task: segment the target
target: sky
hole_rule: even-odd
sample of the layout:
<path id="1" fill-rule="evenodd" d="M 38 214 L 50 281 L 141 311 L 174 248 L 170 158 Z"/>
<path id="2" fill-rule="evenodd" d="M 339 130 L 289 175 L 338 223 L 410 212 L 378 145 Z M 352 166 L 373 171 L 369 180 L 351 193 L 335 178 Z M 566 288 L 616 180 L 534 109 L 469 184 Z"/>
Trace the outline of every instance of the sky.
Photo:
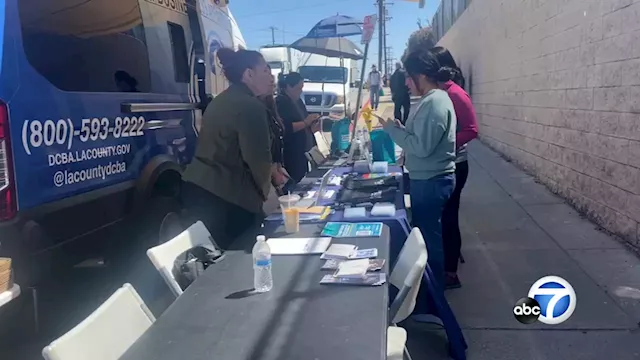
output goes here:
<path id="1" fill-rule="evenodd" d="M 327 17 L 339 14 L 361 19 L 365 16 L 377 13 L 377 6 L 374 0 L 271 0 L 267 1 L 245 0 L 230 0 L 229 6 L 250 49 L 255 49 L 272 43 L 272 32 L 269 27 L 276 27 L 275 34 L 275 43 L 289 44 L 302 37 L 319 21 Z M 418 29 L 418 18 L 423 26 L 428 24 L 438 7 L 440 0 L 426 0 L 426 6 L 422 9 L 418 9 L 418 3 L 401 0 L 387 0 L 388 15 L 393 19 L 387 22 L 387 46 L 392 48 L 393 57 L 397 60 L 402 54 L 405 48 L 406 41 L 411 33 Z M 373 61 L 377 66 L 378 60 L 378 32 L 377 25 L 369 51 L 367 63 L 367 69 Z M 350 37 L 352 41 L 360 45 L 360 37 Z"/>

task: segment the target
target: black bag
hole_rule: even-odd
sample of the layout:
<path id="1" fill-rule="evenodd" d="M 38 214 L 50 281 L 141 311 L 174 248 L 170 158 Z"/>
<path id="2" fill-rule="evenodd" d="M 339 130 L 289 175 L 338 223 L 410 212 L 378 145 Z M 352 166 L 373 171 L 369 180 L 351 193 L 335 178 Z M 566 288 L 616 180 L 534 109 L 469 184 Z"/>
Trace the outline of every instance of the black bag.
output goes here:
<path id="1" fill-rule="evenodd" d="M 361 190 L 341 189 L 337 197 L 337 201 L 339 204 L 355 206 L 359 204 L 367 203 L 371 203 L 373 204 L 381 202 L 386 202 L 395 203 L 397 193 L 398 189 L 394 187 L 386 188 L 382 190 L 372 191 L 374 192 Z"/>
<path id="2" fill-rule="evenodd" d="M 349 175 L 344 181 L 344 188 L 351 190 L 362 190 L 375 191 L 384 189 L 392 187 L 399 188 L 399 182 L 395 176 L 387 176 L 368 178 L 362 178 L 357 176 Z"/>
<path id="3" fill-rule="evenodd" d="M 182 253 L 176 257 L 172 271 L 174 277 L 177 282 L 183 291 L 190 285 L 212 264 L 221 258 L 222 254 L 212 247 L 197 246 Z"/>

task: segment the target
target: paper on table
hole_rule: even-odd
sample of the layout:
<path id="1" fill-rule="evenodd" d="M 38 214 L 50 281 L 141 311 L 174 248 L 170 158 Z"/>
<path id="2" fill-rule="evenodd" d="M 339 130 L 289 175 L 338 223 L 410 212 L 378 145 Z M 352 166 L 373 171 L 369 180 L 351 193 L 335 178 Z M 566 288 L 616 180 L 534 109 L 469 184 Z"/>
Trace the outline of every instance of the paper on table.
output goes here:
<path id="1" fill-rule="evenodd" d="M 323 193 L 323 198 L 327 199 L 331 198 L 335 195 L 336 191 L 334 190 L 328 190 Z"/>
<path id="2" fill-rule="evenodd" d="M 343 180 L 341 176 L 333 176 L 329 179 L 328 184 L 331 185 L 337 186 L 341 185 L 342 181 Z"/>
<path id="3" fill-rule="evenodd" d="M 335 277 L 330 274 L 326 275 L 321 279 L 320 283 L 323 284 L 352 285 L 369 286 L 378 286 L 383 285 L 386 281 L 386 273 L 368 273 L 362 278 L 340 277 Z"/>
<path id="4" fill-rule="evenodd" d="M 324 270 L 338 270 L 339 265 L 343 262 L 351 260 L 332 259 L 328 259 L 324 264 L 321 269 Z M 385 259 L 369 259 L 369 264 L 368 271 L 371 272 L 378 271 L 382 269 L 385 263 Z"/>
<path id="5" fill-rule="evenodd" d="M 378 249 L 376 248 L 371 248 L 369 249 L 358 249 L 351 254 L 350 259 L 363 259 L 376 258 L 378 255 Z"/>
<path id="6" fill-rule="evenodd" d="M 369 267 L 369 259 L 361 259 L 359 260 L 352 260 L 341 262 L 338 266 L 338 268 L 334 275 L 336 277 L 364 277 Z"/>
<path id="7" fill-rule="evenodd" d="M 292 255 L 315 254 L 320 254 L 326 251 L 329 246 L 331 241 L 331 237 L 312 237 L 308 238 L 271 238 L 266 241 L 271 250 L 271 255 Z"/>
<path id="8" fill-rule="evenodd" d="M 317 214 L 323 214 L 327 209 L 327 207 L 325 206 L 314 206 L 306 208 L 302 207 L 300 207 L 300 208 L 296 206 L 295 208 L 298 208 L 300 213 Z"/>
<path id="9" fill-rule="evenodd" d="M 347 259 L 355 252 L 357 248 L 355 245 L 347 244 L 333 244 L 322 254 L 321 259 Z"/>

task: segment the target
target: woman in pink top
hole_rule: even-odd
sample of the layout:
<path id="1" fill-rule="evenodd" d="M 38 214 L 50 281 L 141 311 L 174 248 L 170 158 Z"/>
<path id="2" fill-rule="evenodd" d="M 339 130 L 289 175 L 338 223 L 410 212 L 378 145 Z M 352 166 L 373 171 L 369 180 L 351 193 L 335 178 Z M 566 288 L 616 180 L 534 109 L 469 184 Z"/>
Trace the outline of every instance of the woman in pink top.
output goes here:
<path id="1" fill-rule="evenodd" d="M 456 144 L 456 185 L 454 191 L 445 206 L 442 217 L 442 226 L 446 276 L 445 281 L 446 289 L 457 288 L 461 286 L 457 273 L 458 261 L 460 257 L 461 245 L 461 236 L 459 226 L 459 209 L 461 192 L 466 182 L 468 174 L 467 149 L 467 143 L 477 137 L 478 129 L 475 112 L 470 97 L 464 89 L 465 80 L 460 70 L 449 51 L 442 47 L 435 47 L 430 50 L 437 58 L 441 67 L 450 69 L 453 80 L 438 85 L 447 92 L 453 104 L 457 119 Z"/>

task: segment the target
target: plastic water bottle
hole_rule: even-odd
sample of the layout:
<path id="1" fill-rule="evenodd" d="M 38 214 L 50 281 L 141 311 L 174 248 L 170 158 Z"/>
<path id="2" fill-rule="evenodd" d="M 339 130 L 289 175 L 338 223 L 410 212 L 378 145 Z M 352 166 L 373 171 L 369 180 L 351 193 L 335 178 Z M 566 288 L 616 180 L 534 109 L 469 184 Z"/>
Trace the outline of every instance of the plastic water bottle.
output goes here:
<path id="1" fill-rule="evenodd" d="M 267 292 L 271 290 L 273 286 L 273 281 L 271 267 L 271 251 L 269 246 L 266 241 L 266 237 L 263 235 L 259 235 L 252 251 L 254 271 L 254 288 L 256 292 Z"/>

